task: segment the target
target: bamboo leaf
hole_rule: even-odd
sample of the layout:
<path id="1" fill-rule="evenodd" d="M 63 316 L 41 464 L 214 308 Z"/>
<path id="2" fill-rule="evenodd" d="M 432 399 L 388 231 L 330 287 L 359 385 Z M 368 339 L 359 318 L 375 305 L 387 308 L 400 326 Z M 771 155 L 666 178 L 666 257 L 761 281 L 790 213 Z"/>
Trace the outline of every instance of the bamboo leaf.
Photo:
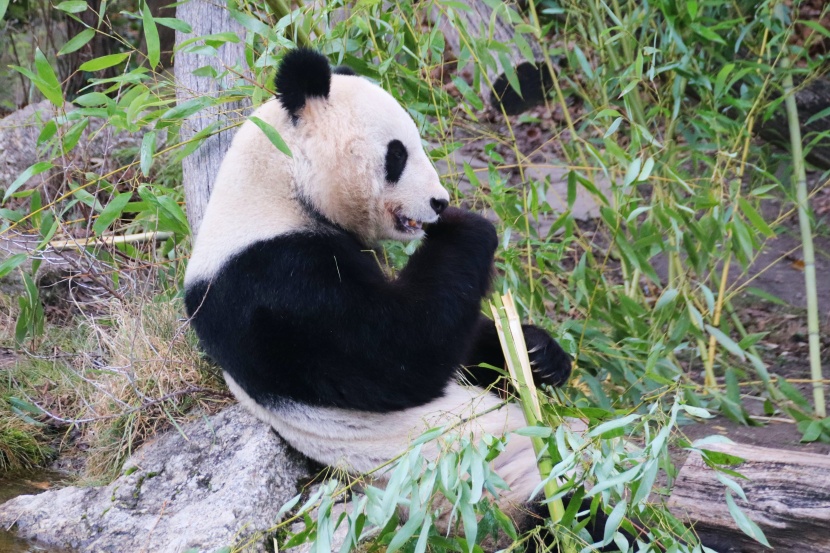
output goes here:
<path id="1" fill-rule="evenodd" d="M 38 137 L 37 142 L 38 146 L 42 145 L 52 138 L 56 133 L 58 127 L 56 121 L 53 119 L 45 123 Z"/>
<path id="2" fill-rule="evenodd" d="M 587 433 L 587 437 L 591 437 L 600 436 L 606 433 L 619 429 L 621 429 L 640 418 L 640 414 L 630 414 L 630 415 L 603 423 L 594 427 L 591 431 Z"/>
<path id="3" fill-rule="evenodd" d="M 613 539 L 614 535 L 619 527 L 624 518 L 627 507 L 627 502 L 623 499 L 613 509 L 606 522 L 604 533 L 604 543 L 610 543 Z"/>
<path id="4" fill-rule="evenodd" d="M 64 135 L 62 139 L 62 152 L 65 154 L 73 149 L 77 144 L 81 137 L 83 132 L 89 124 L 89 118 L 84 118 L 84 119 L 74 124 Z"/>
<path id="5" fill-rule="evenodd" d="M 80 71 L 92 72 L 97 71 L 118 65 L 129 57 L 129 53 L 119 53 L 117 54 L 111 54 L 92 59 L 82 64 L 79 68 Z"/>
<path id="6" fill-rule="evenodd" d="M 259 128 L 263 131 L 271 143 L 281 152 L 289 157 L 293 157 L 291 151 L 278 132 L 274 127 L 257 117 L 250 117 L 250 120 Z"/>
<path id="7" fill-rule="evenodd" d="M 67 0 L 58 4 L 55 8 L 62 11 L 69 13 L 81 13 L 87 10 L 87 2 L 83 0 Z"/>
<path id="8" fill-rule="evenodd" d="M 142 15 L 143 27 L 147 48 L 148 60 L 151 68 L 155 68 L 159 64 L 160 56 L 160 43 L 158 31 L 146 0 L 142 4 Z"/>
<path id="9" fill-rule="evenodd" d="M 193 33 L 192 28 L 188 23 L 175 18 L 155 17 L 154 19 L 155 23 L 175 30 L 185 34 Z"/>
<path id="10" fill-rule="evenodd" d="M 674 288 L 667 288 L 656 302 L 654 307 L 655 311 L 659 311 L 670 305 L 672 305 L 675 299 L 679 294 L 678 290 Z"/>
<path id="11" fill-rule="evenodd" d="M 642 161 L 639 157 L 633 159 L 628 166 L 624 180 L 624 186 L 628 186 L 636 181 L 642 167 Z"/>
<path id="12" fill-rule="evenodd" d="M 603 136 L 603 138 L 607 138 L 615 133 L 618 129 L 623 120 L 622 117 L 617 117 L 612 123 L 607 130 Z"/>
<path id="13" fill-rule="evenodd" d="M 801 441 L 802 443 L 813 442 L 819 439 L 823 431 L 823 428 L 820 421 L 811 421 L 808 425 L 802 436 Z"/>
<path id="14" fill-rule="evenodd" d="M 77 51 L 89 42 L 95 35 L 95 30 L 88 28 L 83 30 L 74 37 L 65 43 L 63 47 L 59 50 L 58 55 L 63 55 Z"/>
<path id="15" fill-rule="evenodd" d="M 686 404 L 682 404 L 680 407 L 690 415 L 695 417 L 707 419 L 715 417 L 707 410 L 701 407 L 698 407 Z"/>
<path id="16" fill-rule="evenodd" d="M 746 534 L 767 547 L 771 547 L 763 532 L 753 521 L 749 519 L 743 511 L 738 507 L 733 498 L 731 492 L 727 490 L 726 495 L 726 500 L 729 511 L 732 517 L 740 529 Z"/>
<path id="17" fill-rule="evenodd" d="M 153 161 L 153 157 L 156 145 L 156 134 L 154 131 L 150 131 L 143 136 L 140 148 L 140 164 L 142 172 L 145 177 L 149 177 L 150 171 Z"/>
<path id="18" fill-rule="evenodd" d="M 719 329 L 707 324 L 706 329 L 710 334 L 714 336 L 718 343 L 719 343 L 728 351 L 742 360 L 745 360 L 745 355 L 743 351 L 737 343 Z"/>
<path id="19" fill-rule="evenodd" d="M 766 291 L 759 288 L 753 287 L 747 287 L 745 291 L 749 294 L 753 295 L 777 305 L 788 306 L 789 304 L 784 301 L 776 296 Z"/>
<path id="20" fill-rule="evenodd" d="M 27 258 L 26 254 L 20 253 L 11 256 L 5 260 L 0 264 L 0 278 L 1 278 L 7 275 L 14 269 L 22 264 Z"/>
<path id="21" fill-rule="evenodd" d="M 826 117 L 830 116 L 830 106 L 824 109 L 813 115 L 806 121 L 805 126 L 808 126 L 815 122 L 825 118 Z"/>
<path id="22" fill-rule="evenodd" d="M 124 208 L 131 198 L 132 194 L 128 192 L 117 194 L 111 201 L 110 201 L 98 217 L 93 226 L 93 231 L 100 236 L 122 213 Z"/>
<path id="23" fill-rule="evenodd" d="M 521 85 L 519 81 L 514 67 L 510 60 L 505 53 L 499 51 L 497 55 L 501 64 L 501 68 L 511 87 L 521 98 L 522 96 Z"/>
<path id="24" fill-rule="evenodd" d="M 159 123 L 156 128 L 162 128 L 168 126 L 174 122 L 184 119 L 212 104 L 213 100 L 205 96 L 201 96 L 183 102 L 166 111 L 159 119 Z"/>
<path id="25" fill-rule="evenodd" d="M 34 83 L 44 96 L 57 107 L 61 107 L 64 101 L 60 83 L 55 72 L 46 58 L 38 47 L 35 52 L 35 66 L 38 78 Z"/>
<path id="26" fill-rule="evenodd" d="M 54 167 L 50 162 L 37 162 L 25 170 L 7 189 L 3 198 L 3 203 L 21 186 L 27 182 L 30 178 L 46 171 Z"/>
<path id="27" fill-rule="evenodd" d="M 756 229 L 768 237 L 772 237 L 776 235 L 773 230 L 766 223 L 763 218 L 749 202 L 743 198 L 739 198 L 739 205 L 743 213 Z"/>

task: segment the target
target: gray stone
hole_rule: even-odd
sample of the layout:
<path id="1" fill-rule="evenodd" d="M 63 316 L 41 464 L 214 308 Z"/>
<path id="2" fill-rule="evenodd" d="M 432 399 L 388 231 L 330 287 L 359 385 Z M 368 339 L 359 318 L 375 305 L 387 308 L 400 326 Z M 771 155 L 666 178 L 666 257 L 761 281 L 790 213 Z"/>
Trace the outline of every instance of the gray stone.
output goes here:
<path id="1" fill-rule="evenodd" d="M 545 196 L 548 203 L 556 213 L 566 212 L 568 208 L 568 176 L 570 168 L 563 166 L 541 166 L 526 167 L 525 173 L 526 177 L 541 182 L 546 182 L 549 178 L 549 184 Z M 588 221 L 599 217 L 599 209 L 602 204 L 599 199 L 582 185 L 577 183 L 575 199 L 571 212 L 574 219 L 581 221 Z M 603 173 L 595 172 L 593 176 L 593 183 L 597 190 L 610 200 L 613 196 L 610 183 Z"/>
<path id="2" fill-rule="evenodd" d="M 213 416 L 182 425 L 182 432 L 171 430 L 139 448 L 126 463 L 121 476 L 108 486 L 89 488 L 69 487 L 32 496 L 20 496 L 0 506 L 0 527 L 15 528 L 19 536 L 59 547 L 98 552 L 144 551 L 177 553 L 193 548 L 206 552 L 237 543 L 246 536 L 265 531 L 275 525 L 280 507 L 298 493 L 299 482 L 310 474 L 308 463 L 272 432 L 270 428 L 236 405 Z"/>

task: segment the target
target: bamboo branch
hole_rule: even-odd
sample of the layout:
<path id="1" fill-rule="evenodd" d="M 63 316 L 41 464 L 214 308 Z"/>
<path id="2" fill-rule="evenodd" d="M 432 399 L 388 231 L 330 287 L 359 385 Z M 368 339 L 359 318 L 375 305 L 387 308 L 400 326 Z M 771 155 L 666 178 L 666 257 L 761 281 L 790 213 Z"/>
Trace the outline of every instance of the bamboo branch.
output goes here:
<path id="1" fill-rule="evenodd" d="M 158 240 L 160 241 L 167 240 L 173 237 L 173 232 L 154 231 L 141 233 L 124 235 L 110 235 L 80 239 L 54 240 L 49 243 L 50 247 L 58 251 L 70 249 L 81 249 L 93 245 L 113 245 Z"/>

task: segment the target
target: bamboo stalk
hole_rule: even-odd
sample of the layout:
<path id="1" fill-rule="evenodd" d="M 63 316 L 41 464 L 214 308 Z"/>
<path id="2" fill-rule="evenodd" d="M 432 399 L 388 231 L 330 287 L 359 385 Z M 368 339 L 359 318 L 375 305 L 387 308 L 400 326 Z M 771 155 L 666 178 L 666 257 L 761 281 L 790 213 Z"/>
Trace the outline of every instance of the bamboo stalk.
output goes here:
<path id="1" fill-rule="evenodd" d="M 818 303 L 816 280 L 815 259 L 806 181 L 806 173 L 802 148 L 802 140 L 791 72 L 786 71 L 783 80 L 786 110 L 789 128 L 796 189 L 799 221 L 802 242 L 806 293 L 810 364 L 815 412 L 818 417 L 823 418 L 827 417 L 823 385 L 821 382 L 823 378 L 821 364 L 819 330 Z M 782 68 L 787 69 L 790 65 L 789 57 L 784 56 L 782 60 Z"/>
<path id="2" fill-rule="evenodd" d="M 266 2 L 273 13 L 277 15 L 281 18 L 291 14 L 291 10 L 288 4 L 283 0 L 266 0 Z M 312 43 L 307 34 L 301 27 L 292 21 L 291 28 L 296 32 L 298 45 L 305 47 L 311 47 Z"/>
<path id="3" fill-rule="evenodd" d="M 494 294 L 490 305 L 513 386 L 517 390 L 526 421 L 529 426 L 536 426 L 542 419 L 541 407 L 533 380 L 527 349 L 512 294 L 508 291 L 504 296 Z M 551 480 L 543 487 L 552 521 L 555 523 L 561 520 L 565 512 L 564 506 L 561 499 L 550 500 L 559 490 L 558 482 Z M 552 461 L 547 452 L 546 444 L 538 436 L 531 439 L 537 458 L 540 474 L 543 481 L 548 478 L 553 467 Z"/>

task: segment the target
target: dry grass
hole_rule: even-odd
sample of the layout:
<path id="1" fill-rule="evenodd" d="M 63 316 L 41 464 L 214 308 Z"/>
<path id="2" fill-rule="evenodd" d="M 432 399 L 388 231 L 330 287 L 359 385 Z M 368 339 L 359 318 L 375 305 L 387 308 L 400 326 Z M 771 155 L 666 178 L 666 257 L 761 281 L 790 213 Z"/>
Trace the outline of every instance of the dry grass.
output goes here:
<path id="1" fill-rule="evenodd" d="M 206 413 L 213 412 L 230 402 L 219 370 L 203 359 L 193 333 L 189 330 L 181 300 L 157 296 L 149 301 L 134 297 L 125 301 L 114 299 L 95 305 L 95 315 L 76 314 L 72 322 L 47 326 L 44 342 L 35 351 L 19 353 L 0 384 L 0 393 L 6 400 L 0 403 L 0 471 L 10 468 L 27 468 L 47 461 L 50 443 L 67 456 L 77 458 L 87 480 L 100 482 L 112 478 L 133 449 L 154 433 Z M 0 317 L 0 345 L 12 345 L 16 313 L 8 298 L 0 295 L 3 308 Z M 27 413 L 31 418 L 28 422 L 8 404 L 8 397 L 14 397 L 43 410 L 42 414 Z"/>
<path id="2" fill-rule="evenodd" d="M 212 412 L 227 403 L 227 396 L 219 370 L 203 361 L 193 334 L 182 317 L 183 309 L 181 300 L 157 299 L 153 301 L 129 303 L 112 300 L 108 317 L 85 321 L 90 353 L 78 357 L 80 365 L 75 369 L 84 383 L 77 389 L 83 399 L 84 409 L 75 417 L 79 419 L 93 419 L 83 425 L 83 441 L 89 446 L 86 474 L 91 477 L 107 477 L 119 469 L 123 461 L 133 448 L 161 429 L 201 414 Z"/>

